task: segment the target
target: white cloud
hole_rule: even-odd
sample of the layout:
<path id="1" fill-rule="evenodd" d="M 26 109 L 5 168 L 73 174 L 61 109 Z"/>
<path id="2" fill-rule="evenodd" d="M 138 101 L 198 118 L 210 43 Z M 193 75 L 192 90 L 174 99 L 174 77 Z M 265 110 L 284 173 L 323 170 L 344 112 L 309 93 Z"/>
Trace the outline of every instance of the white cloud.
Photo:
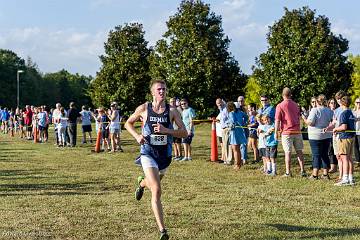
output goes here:
<path id="1" fill-rule="evenodd" d="M 100 64 L 98 56 L 104 53 L 104 43 L 107 39 L 107 32 L 103 31 L 99 31 L 94 34 L 89 32 L 80 32 L 74 29 L 64 29 L 52 31 L 35 27 L 33 28 L 20 28 L 7 31 L 0 31 L 0 48 L 12 50 L 20 56 L 25 59 L 29 56 L 37 63 L 41 71 L 46 72 L 54 72 L 63 68 L 73 73 L 77 72 L 81 74 L 92 75 L 94 76 L 99 69 Z"/>
<path id="2" fill-rule="evenodd" d="M 359 50 L 360 48 L 360 25 L 358 24 L 350 24 L 343 21 L 337 21 L 332 24 L 332 31 L 336 34 L 340 34 L 349 41 L 349 53 L 356 55 L 360 54 Z"/>
<path id="3" fill-rule="evenodd" d="M 222 15 L 224 23 L 232 22 L 242 20 L 247 20 L 249 19 L 254 8 L 254 0 L 227 0 L 219 4 L 214 6 L 214 9 L 216 13 L 220 13 Z"/>

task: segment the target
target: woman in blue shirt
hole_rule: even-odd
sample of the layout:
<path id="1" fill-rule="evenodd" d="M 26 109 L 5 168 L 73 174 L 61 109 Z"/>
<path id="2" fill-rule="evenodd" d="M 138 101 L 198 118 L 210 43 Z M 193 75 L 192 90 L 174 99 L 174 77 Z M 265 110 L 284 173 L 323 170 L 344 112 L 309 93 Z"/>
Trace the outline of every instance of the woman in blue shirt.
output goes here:
<path id="1" fill-rule="evenodd" d="M 244 131 L 244 129 L 240 126 L 244 125 L 245 113 L 239 110 L 237 110 L 235 104 L 232 102 L 228 102 L 227 105 L 227 109 L 229 114 L 227 122 L 227 127 L 230 129 L 229 134 L 229 142 L 231 146 L 232 150 L 234 154 L 235 164 L 234 168 L 235 170 L 239 170 L 241 166 L 241 161 L 240 144 L 246 144 L 246 137 Z"/>

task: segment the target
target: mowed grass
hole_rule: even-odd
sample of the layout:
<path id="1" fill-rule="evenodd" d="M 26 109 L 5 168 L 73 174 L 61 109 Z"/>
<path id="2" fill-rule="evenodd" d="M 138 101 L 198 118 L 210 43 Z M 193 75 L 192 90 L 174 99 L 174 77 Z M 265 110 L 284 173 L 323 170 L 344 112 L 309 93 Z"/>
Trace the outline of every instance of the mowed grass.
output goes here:
<path id="1" fill-rule="evenodd" d="M 159 235 L 151 208 L 149 191 L 145 191 L 143 199 L 138 203 L 134 198 L 135 179 L 142 171 L 132 162 L 138 154 L 139 147 L 125 130 L 122 134 L 124 153 L 92 153 L 93 146 L 78 144 L 77 148 L 55 149 L 51 135 L 50 143 L 42 144 L 35 144 L 17 137 L 13 138 L 0 134 L 0 239 L 158 239 Z M 265 176 L 260 173 L 258 164 L 246 165 L 238 172 L 221 164 L 209 162 L 211 124 L 197 124 L 193 147 L 193 162 L 173 162 L 162 182 L 162 199 L 164 207 L 166 225 L 172 239 L 360 239 L 360 187 L 333 187 L 333 181 L 312 181 L 296 176 L 291 179 Z M 281 150 L 278 158 L 279 174 L 284 173 L 283 155 Z M 308 143 L 306 141 L 306 170 L 310 173 L 310 159 Z M 293 173 L 300 172 L 294 158 L 293 165 Z M 355 177 L 360 180 L 357 167 Z M 334 180 L 336 175 L 331 175 Z"/>

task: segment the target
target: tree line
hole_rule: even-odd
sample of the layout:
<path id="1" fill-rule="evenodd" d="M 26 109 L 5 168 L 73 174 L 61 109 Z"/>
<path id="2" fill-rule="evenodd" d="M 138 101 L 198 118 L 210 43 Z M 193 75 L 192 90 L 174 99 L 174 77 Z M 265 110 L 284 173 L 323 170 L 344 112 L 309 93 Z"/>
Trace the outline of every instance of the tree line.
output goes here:
<path id="1" fill-rule="evenodd" d="M 166 31 L 154 46 L 149 46 L 141 23 L 127 23 L 116 26 L 109 32 L 107 40 L 104 44 L 104 54 L 100 56 L 101 66 L 94 79 L 78 74 L 71 74 L 64 70 L 55 73 L 41 74 L 34 63 L 20 59 L 13 53 L 7 50 L 1 50 L 0 61 L 0 84 L 7 87 L 0 88 L 1 104 L 14 106 L 16 100 L 14 93 L 16 89 L 16 70 L 21 69 L 26 70 L 21 76 L 21 104 L 29 101 L 51 105 L 57 102 L 66 103 L 73 100 L 81 104 L 92 104 L 96 106 L 108 106 L 110 102 L 117 101 L 125 115 L 130 114 L 137 106 L 150 98 L 148 88 L 151 78 L 161 78 L 167 81 L 170 96 L 188 98 L 200 117 L 207 116 L 216 110 L 214 104 L 216 98 L 221 97 L 227 100 L 235 100 L 238 95 L 245 95 L 249 102 L 257 102 L 259 94 L 267 94 L 274 104 L 281 100 L 280 91 L 285 85 L 293 90 L 295 100 L 303 105 L 307 105 L 310 98 L 321 93 L 331 96 L 340 89 L 349 90 L 354 94 L 360 93 L 360 63 L 359 56 L 345 56 L 348 49 L 348 40 L 331 32 L 331 25 L 328 18 L 307 7 L 292 10 L 284 9 L 284 15 L 270 27 L 267 36 L 267 50 L 256 58 L 252 73 L 249 77 L 242 72 L 238 63 L 229 50 L 230 40 L 222 29 L 222 17 L 211 11 L 210 5 L 198 0 L 182 0 L 175 14 L 168 18 Z"/>
<path id="2" fill-rule="evenodd" d="M 88 94 L 88 90 L 92 77 L 76 74 L 72 74 L 65 70 L 64 69 L 54 73 L 41 73 L 36 64 L 29 57 L 26 61 L 18 56 L 17 54 L 9 50 L 0 49 L 0 106 L 5 106 L 9 108 L 15 108 L 17 105 L 17 71 L 24 71 L 19 74 L 19 107 L 23 107 L 28 104 L 37 106 L 42 105 L 46 105 L 52 108 L 57 102 L 62 103 L 65 107 L 70 101 L 74 101 L 79 105 L 91 105 L 92 103 Z"/>

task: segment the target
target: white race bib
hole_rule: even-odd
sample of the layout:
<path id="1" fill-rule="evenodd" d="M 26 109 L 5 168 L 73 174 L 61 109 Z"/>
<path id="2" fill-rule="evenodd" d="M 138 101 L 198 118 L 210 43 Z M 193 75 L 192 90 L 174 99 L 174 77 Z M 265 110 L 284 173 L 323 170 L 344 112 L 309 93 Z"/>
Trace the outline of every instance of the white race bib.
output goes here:
<path id="1" fill-rule="evenodd" d="M 166 145 L 167 143 L 167 135 L 157 135 L 154 134 L 150 135 L 150 144 L 153 145 Z"/>

